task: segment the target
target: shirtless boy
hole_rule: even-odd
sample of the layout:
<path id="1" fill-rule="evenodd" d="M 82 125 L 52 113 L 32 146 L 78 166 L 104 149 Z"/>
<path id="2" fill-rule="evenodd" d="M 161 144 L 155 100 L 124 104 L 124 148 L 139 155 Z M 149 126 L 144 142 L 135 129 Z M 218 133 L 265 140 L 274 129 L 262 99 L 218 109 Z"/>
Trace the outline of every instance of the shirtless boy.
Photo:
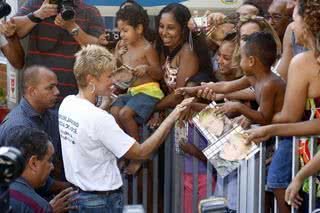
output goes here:
<path id="1" fill-rule="evenodd" d="M 152 46 L 145 38 L 144 33 L 147 28 L 147 21 L 142 11 L 141 11 L 136 7 L 128 5 L 118 11 L 116 17 L 118 28 L 120 32 L 121 39 L 116 48 L 115 53 L 119 61 L 128 67 L 131 67 L 135 79 L 128 89 L 127 94 L 119 96 L 119 97 L 111 107 L 111 112 L 117 122 L 127 133 L 138 141 L 140 141 L 138 123 L 142 124 L 146 122 L 152 113 L 157 102 L 164 96 L 157 81 L 162 80 L 162 72 L 160 67 L 159 58 L 156 51 Z M 133 174 L 140 168 L 141 164 L 140 162 L 131 162 L 127 168 L 127 174 Z"/>
<path id="2" fill-rule="evenodd" d="M 259 105 L 258 112 L 239 102 L 227 102 L 220 107 L 220 111 L 224 113 L 238 113 L 242 114 L 254 123 L 262 125 L 270 124 L 275 113 L 281 111 L 285 92 L 285 84 L 283 80 L 274 74 L 271 70 L 271 66 L 276 59 L 276 44 L 271 34 L 263 32 L 258 32 L 248 36 L 245 44 L 241 49 L 241 58 L 240 67 L 246 75 L 240 79 L 234 81 L 202 84 L 204 85 L 197 87 L 182 88 L 177 90 L 178 93 L 186 93 L 190 95 L 196 95 L 204 98 L 211 99 L 217 93 L 222 93 L 223 94 L 238 91 L 246 88 L 253 87 L 255 91 L 256 100 Z"/>

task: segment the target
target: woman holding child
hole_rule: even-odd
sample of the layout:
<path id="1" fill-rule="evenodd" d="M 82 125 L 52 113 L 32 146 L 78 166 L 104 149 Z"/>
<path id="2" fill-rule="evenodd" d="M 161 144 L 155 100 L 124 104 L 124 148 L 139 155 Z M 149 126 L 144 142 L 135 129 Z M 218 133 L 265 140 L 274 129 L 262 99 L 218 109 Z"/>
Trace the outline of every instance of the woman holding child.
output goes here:
<path id="1" fill-rule="evenodd" d="M 183 87 L 191 83 L 198 83 L 210 80 L 210 77 L 212 70 L 208 49 L 204 37 L 191 32 L 188 27 L 188 22 L 191 17 L 189 9 L 183 5 L 174 3 L 172 3 L 163 8 L 159 13 L 156 25 L 158 32 L 156 43 L 156 46 L 160 59 L 164 76 L 163 89 L 165 92 L 166 96 L 157 104 L 156 109 L 160 111 L 171 109 L 183 100 L 183 96 L 174 93 L 176 88 Z M 206 161 L 204 155 L 196 147 L 186 143 L 188 139 L 187 137 L 188 133 L 187 128 L 180 128 L 180 126 L 176 125 L 175 132 L 175 137 L 176 143 L 183 144 L 181 147 L 184 151 L 192 156 L 197 156 Z M 184 193 L 184 212 L 192 212 L 192 175 L 184 175 L 184 182 L 185 189 Z M 199 199 L 206 197 L 206 175 L 200 175 L 198 181 L 199 185 Z M 185 172 L 190 172 L 191 168 L 187 166 Z M 206 171 L 205 166 L 203 166 L 201 170 Z"/>
<path id="2" fill-rule="evenodd" d="M 180 4 L 172 3 L 163 8 L 159 13 L 157 22 L 158 36 L 156 43 L 157 50 L 160 57 L 160 61 L 162 65 L 164 76 L 164 86 L 166 90 L 166 96 L 158 103 L 156 108 L 159 110 L 164 110 L 175 106 L 183 100 L 183 96 L 175 94 L 174 91 L 176 88 L 183 87 L 196 75 L 200 72 L 203 73 L 208 73 L 207 78 L 209 78 L 209 72 L 211 72 L 211 67 L 209 53 L 204 38 L 198 36 L 191 33 L 187 25 L 191 15 L 187 7 Z"/>

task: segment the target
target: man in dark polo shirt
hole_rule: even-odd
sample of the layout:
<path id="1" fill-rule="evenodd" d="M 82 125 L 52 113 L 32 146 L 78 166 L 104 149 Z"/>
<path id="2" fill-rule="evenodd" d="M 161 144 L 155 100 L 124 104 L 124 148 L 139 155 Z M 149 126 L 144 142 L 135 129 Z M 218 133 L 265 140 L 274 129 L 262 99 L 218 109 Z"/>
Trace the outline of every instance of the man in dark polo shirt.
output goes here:
<path id="1" fill-rule="evenodd" d="M 88 44 L 98 44 L 98 38 L 103 32 L 104 27 L 102 18 L 97 8 L 86 4 L 81 0 L 73 0 L 75 13 L 75 18 L 67 21 L 63 20 L 57 9 L 57 5 L 49 3 L 49 0 L 27 0 L 24 5 L 20 8 L 14 20 L 17 27 L 17 35 L 21 38 L 29 34 L 29 39 L 28 48 L 26 54 L 26 63 L 27 67 L 31 65 L 42 65 L 47 67 L 56 73 L 59 82 L 58 87 L 60 92 L 59 103 L 64 96 L 77 93 L 77 89 L 75 79 L 73 74 L 74 54 L 79 50 L 81 46 Z"/>
<path id="2" fill-rule="evenodd" d="M 49 203 L 38 194 L 36 193 L 35 189 L 44 185 L 53 167 L 52 159 L 54 152 L 54 148 L 46 133 L 40 130 L 32 128 L 22 128 L 14 130 L 14 135 L 9 136 L 9 144 L 21 151 L 26 163 L 24 170 L 20 177 L 10 184 L 9 192 L 10 194 L 10 205 L 12 209 L 12 212 L 26 213 L 37 212 L 66 212 L 71 209 L 74 207 L 69 206 L 72 197 L 76 192 L 69 188 L 63 191 L 54 198 Z"/>

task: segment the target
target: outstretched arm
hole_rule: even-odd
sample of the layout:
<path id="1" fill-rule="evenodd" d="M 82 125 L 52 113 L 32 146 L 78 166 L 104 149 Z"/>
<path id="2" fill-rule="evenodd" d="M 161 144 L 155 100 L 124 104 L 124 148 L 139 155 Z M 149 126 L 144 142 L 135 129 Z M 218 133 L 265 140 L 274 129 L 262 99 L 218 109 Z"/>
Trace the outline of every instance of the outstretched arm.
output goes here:
<path id="1" fill-rule="evenodd" d="M 212 83 L 204 83 L 200 86 L 194 87 L 186 87 L 178 89 L 177 89 L 176 93 L 181 94 L 187 94 L 191 96 L 196 96 L 207 99 L 208 98 L 208 94 L 217 93 L 223 94 L 235 92 L 250 87 L 251 85 L 247 77 L 246 78 L 245 76 L 240 79 L 232 81 L 219 82 L 215 83 L 211 82 Z"/>
<path id="2" fill-rule="evenodd" d="M 176 106 L 176 107 L 170 114 L 161 124 L 155 132 L 147 139 L 141 144 L 135 142 L 132 146 L 124 156 L 125 158 L 130 159 L 135 159 L 137 160 L 142 159 L 140 160 L 146 159 L 163 143 L 166 137 L 170 131 L 173 125 L 179 117 L 181 113 L 182 112 L 183 112 L 192 101 L 192 98 L 184 100 L 181 104 L 180 104 Z"/>
<path id="3" fill-rule="evenodd" d="M 285 194 L 285 200 L 294 207 L 297 208 L 301 205 L 302 201 L 301 197 L 299 196 L 299 192 L 303 183 L 305 179 L 315 174 L 320 171 L 320 153 L 317 153 L 311 161 L 309 162 L 304 166 L 302 168 L 297 174 L 293 180 L 288 187 Z"/>
<path id="4" fill-rule="evenodd" d="M 249 135 L 248 141 L 252 141 L 259 142 L 264 141 L 268 139 L 273 136 L 300 136 L 315 135 L 319 135 L 320 133 L 320 119 L 315 119 L 308 121 L 295 123 L 275 124 L 270 125 L 257 128 L 248 130 L 247 132 Z"/>

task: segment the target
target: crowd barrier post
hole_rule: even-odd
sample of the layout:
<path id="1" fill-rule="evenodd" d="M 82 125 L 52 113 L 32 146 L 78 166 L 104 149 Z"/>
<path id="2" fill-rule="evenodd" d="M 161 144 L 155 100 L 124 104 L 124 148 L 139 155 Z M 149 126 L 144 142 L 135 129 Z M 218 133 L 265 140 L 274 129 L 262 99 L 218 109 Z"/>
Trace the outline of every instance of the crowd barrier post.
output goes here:
<path id="1" fill-rule="evenodd" d="M 197 160 L 194 156 L 193 159 L 193 191 L 192 195 L 193 200 L 192 205 L 193 212 L 197 212 L 198 202 L 198 192 L 199 188 L 198 183 L 198 163 L 198 158 Z M 196 147 L 199 147 L 199 136 L 196 130 L 196 128 L 193 128 L 193 142 Z"/>
<path id="2" fill-rule="evenodd" d="M 163 198 L 164 206 L 164 212 L 172 212 L 171 206 L 172 206 L 172 179 L 172 172 L 171 174 L 173 164 L 172 163 L 173 154 L 175 153 L 174 134 L 174 128 L 172 128 L 168 136 L 164 145 L 164 194 Z"/>
<path id="3" fill-rule="evenodd" d="M 309 179 L 309 200 L 308 204 L 309 208 L 309 213 L 312 213 L 315 208 L 316 192 L 315 180 L 315 176 L 310 176 Z M 309 143 L 310 141 L 310 161 L 313 158 L 316 153 L 317 147 L 317 146 L 316 142 L 315 137 L 311 137 Z"/>
<path id="4" fill-rule="evenodd" d="M 299 146 L 298 148 L 299 144 L 299 138 L 294 136 L 293 138 L 292 155 L 292 179 L 294 178 L 297 173 L 299 169 Z M 291 213 L 296 213 L 297 211 L 296 209 L 292 207 L 291 209 Z"/>
<path id="5" fill-rule="evenodd" d="M 266 147 L 265 143 L 260 143 L 259 148 L 260 148 L 259 155 L 259 198 L 258 203 L 259 201 L 258 207 L 259 213 L 264 213 L 265 211 L 265 184 L 266 168 L 265 163 L 266 165 Z"/>

